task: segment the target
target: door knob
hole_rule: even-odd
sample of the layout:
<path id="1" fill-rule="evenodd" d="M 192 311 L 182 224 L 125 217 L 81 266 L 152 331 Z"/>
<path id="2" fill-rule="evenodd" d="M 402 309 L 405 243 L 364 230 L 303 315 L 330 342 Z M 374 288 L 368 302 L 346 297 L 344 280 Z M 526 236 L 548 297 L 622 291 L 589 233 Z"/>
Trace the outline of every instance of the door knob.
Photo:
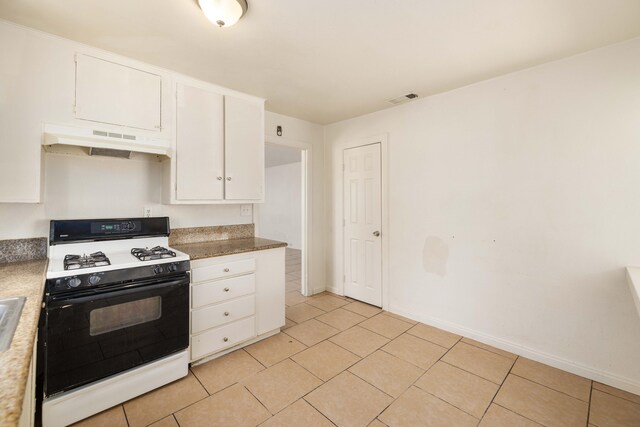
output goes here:
<path id="1" fill-rule="evenodd" d="M 217 180 L 222 180 L 223 179 L 220 175 L 219 177 L 218 175 Z"/>
<path id="2" fill-rule="evenodd" d="M 225 178 L 228 180 L 226 181 L 230 181 L 233 179 L 230 177 Z"/>
<path id="3" fill-rule="evenodd" d="M 380 231 L 374 231 L 373 234 L 375 237 L 379 237 L 380 235 Z"/>

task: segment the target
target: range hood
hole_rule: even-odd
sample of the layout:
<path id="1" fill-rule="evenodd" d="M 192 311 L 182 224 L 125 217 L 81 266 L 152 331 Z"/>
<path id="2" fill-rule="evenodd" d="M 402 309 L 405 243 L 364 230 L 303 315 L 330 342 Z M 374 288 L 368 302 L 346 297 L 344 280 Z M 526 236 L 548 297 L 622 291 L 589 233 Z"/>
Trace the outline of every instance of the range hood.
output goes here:
<path id="1" fill-rule="evenodd" d="M 44 124 L 44 130 L 43 147 L 46 151 L 59 152 L 66 147 L 83 147 L 86 154 L 125 158 L 130 158 L 131 153 L 141 153 L 159 156 L 170 157 L 170 140 L 148 137 L 129 132 L 118 132 L 88 127 L 81 127 L 53 124 Z"/>

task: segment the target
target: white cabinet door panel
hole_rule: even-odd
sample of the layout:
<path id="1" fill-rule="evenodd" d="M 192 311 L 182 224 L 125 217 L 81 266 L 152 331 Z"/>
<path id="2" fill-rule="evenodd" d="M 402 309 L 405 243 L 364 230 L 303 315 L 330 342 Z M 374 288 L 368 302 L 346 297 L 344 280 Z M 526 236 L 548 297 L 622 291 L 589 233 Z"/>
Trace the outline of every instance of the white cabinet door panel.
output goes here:
<path id="1" fill-rule="evenodd" d="M 222 200 L 224 195 L 224 132 L 222 119 L 223 115 L 223 96 L 214 92 L 179 84 L 177 88 L 176 147 L 176 198 L 180 200 Z"/>
<path id="2" fill-rule="evenodd" d="M 78 54 L 76 60 L 76 117 L 80 119 L 135 128 L 158 131 L 161 129 L 161 87 L 162 81 L 161 76 L 119 64 L 85 55 Z"/>
<path id="3" fill-rule="evenodd" d="M 225 95 L 225 172 L 226 176 L 225 199 L 230 200 L 259 200 L 263 198 L 264 184 L 264 130 L 263 121 L 264 109 L 262 104 Z"/>

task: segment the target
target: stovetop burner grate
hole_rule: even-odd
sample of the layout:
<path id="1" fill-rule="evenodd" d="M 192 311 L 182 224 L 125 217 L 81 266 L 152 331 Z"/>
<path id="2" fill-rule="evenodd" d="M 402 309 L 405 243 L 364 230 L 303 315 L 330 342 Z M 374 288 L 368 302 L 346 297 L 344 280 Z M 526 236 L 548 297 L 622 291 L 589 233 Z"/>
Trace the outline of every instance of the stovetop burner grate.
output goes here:
<path id="1" fill-rule="evenodd" d="M 142 261 L 146 261 L 158 259 L 171 258 L 176 257 L 176 253 L 170 250 L 160 246 L 157 246 L 150 249 L 148 248 L 131 248 L 131 254 L 137 258 Z"/>
<path id="2" fill-rule="evenodd" d="M 103 266 L 107 266 L 111 264 L 109 259 L 104 253 L 99 251 L 88 255 L 72 255 L 74 254 L 65 255 L 63 263 L 64 267 L 64 270 L 73 270 L 85 268 L 99 267 Z"/>

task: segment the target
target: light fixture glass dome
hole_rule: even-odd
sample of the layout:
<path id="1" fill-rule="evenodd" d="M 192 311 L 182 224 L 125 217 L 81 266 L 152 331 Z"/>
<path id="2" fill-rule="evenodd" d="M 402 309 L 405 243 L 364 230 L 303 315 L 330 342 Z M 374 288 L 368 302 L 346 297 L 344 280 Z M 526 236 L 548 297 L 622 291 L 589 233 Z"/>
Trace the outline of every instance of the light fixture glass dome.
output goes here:
<path id="1" fill-rule="evenodd" d="M 220 27 L 228 27 L 233 25 L 243 16 L 247 9 L 247 5 L 246 0 L 198 0 L 198 3 L 203 12 L 208 19 Z"/>

